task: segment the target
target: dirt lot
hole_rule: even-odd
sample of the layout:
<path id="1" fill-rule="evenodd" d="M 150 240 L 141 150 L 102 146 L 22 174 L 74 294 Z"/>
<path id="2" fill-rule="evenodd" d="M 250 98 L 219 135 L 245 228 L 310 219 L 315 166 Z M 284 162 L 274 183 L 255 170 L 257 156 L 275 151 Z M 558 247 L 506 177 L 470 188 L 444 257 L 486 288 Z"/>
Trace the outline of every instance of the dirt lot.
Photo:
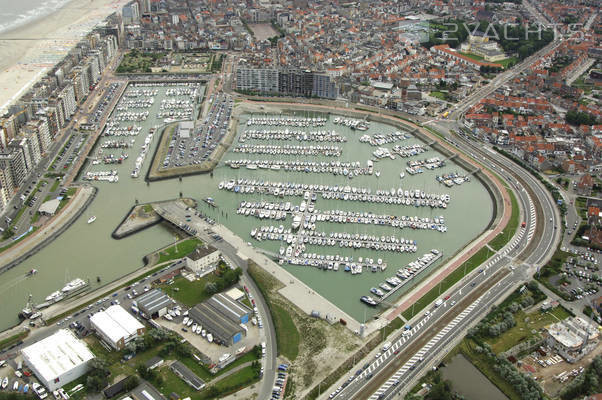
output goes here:
<path id="1" fill-rule="evenodd" d="M 261 41 L 275 36 L 279 36 L 279 33 L 275 30 L 274 30 L 270 24 L 264 23 L 266 24 L 250 24 L 249 27 L 252 31 L 255 37 L 259 41 Z"/>
<path id="2" fill-rule="evenodd" d="M 597 348 L 578 362 L 571 364 L 563 360 L 545 368 L 535 361 L 533 356 L 529 355 L 520 360 L 523 363 L 522 368 L 519 368 L 522 372 L 531 373 L 537 380 L 543 388 L 545 392 L 551 397 L 557 397 L 560 392 L 566 385 L 572 381 L 573 377 L 570 377 L 566 382 L 561 382 L 554 377 L 565 371 L 579 370 L 581 367 L 586 368 L 592 361 L 596 355 L 602 354 L 602 344 L 598 343 Z M 554 352 L 548 352 L 548 355 L 544 357 L 538 355 L 538 358 L 544 361 L 553 358 L 557 354 Z M 559 355 L 557 359 L 561 357 Z"/>

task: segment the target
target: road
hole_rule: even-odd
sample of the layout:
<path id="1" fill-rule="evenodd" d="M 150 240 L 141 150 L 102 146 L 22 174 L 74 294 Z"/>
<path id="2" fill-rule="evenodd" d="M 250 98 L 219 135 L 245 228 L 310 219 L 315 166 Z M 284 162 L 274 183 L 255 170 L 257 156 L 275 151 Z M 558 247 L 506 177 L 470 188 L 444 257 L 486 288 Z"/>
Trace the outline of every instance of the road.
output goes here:
<path id="1" fill-rule="evenodd" d="M 490 308 L 481 305 L 503 299 L 506 293 L 527 281 L 552 254 L 561 238 L 560 216 L 553 200 L 543 185 L 527 171 L 500 155 L 488 146 L 476 145 L 460 137 L 451 136 L 448 129 L 447 140 L 459 149 L 492 170 L 510 183 L 519 203 L 522 219 L 527 224 L 524 229 L 519 228 L 507 245 L 493 255 L 458 285 L 441 296 L 447 299 L 439 309 L 433 305 L 421 316 L 409 322 L 412 327 L 409 333 L 398 332 L 391 340 L 393 346 L 382 355 L 376 349 L 369 357 L 373 360 L 353 379 L 347 378 L 347 383 L 339 382 L 321 398 L 352 399 L 377 399 L 390 398 L 411 388 L 409 384 L 422 374 L 433 361 L 442 359 L 444 355 L 436 350 L 457 342 L 462 338 L 467 327 L 479 321 Z"/>
<path id="2" fill-rule="evenodd" d="M 535 53 L 525 59 L 511 69 L 499 74 L 486 85 L 478 89 L 477 90 L 450 109 L 449 120 L 457 120 L 462 117 L 465 112 L 471 107 L 477 103 L 482 99 L 488 96 L 500 87 L 518 75 L 523 71 L 530 67 L 532 63 L 543 55 L 558 47 L 562 43 L 563 39 L 561 38 L 553 41 L 549 44 Z"/>
<path id="3" fill-rule="evenodd" d="M 174 224 L 180 229 L 201 239 L 205 244 L 213 246 L 220 250 L 223 255 L 243 271 L 243 277 L 255 299 L 261 317 L 264 322 L 263 336 L 266 343 L 266 356 L 263 360 L 264 374 L 257 399 L 269 399 L 276 380 L 277 370 L 276 362 L 277 350 L 276 335 L 272 318 L 267 304 L 261 293 L 248 273 L 247 268 L 247 262 L 239 257 L 238 250 L 212 231 L 211 226 L 202 216 L 199 212 L 193 209 L 186 209 L 175 203 L 157 205 L 154 210 L 169 221 L 182 221 Z"/>

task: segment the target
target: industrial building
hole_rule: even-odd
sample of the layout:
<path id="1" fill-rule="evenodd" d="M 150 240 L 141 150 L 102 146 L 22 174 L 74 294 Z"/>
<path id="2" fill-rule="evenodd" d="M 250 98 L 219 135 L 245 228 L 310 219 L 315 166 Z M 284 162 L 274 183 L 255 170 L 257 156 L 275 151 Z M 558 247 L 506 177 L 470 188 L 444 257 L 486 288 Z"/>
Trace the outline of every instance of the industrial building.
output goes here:
<path id="1" fill-rule="evenodd" d="M 196 274 L 203 275 L 215 269 L 220 259 L 220 251 L 212 246 L 202 246 L 204 247 L 199 247 L 185 257 L 186 267 Z"/>
<path id="2" fill-rule="evenodd" d="M 248 320 L 248 314 L 244 315 L 242 311 L 231 308 L 228 310 L 228 303 L 221 301 L 214 296 L 206 301 L 197 305 L 189 310 L 189 317 L 201 325 L 205 329 L 212 334 L 217 341 L 229 346 L 234 344 L 240 341 L 246 332 L 241 325 L 241 320 Z M 232 302 L 234 302 L 225 296 L 220 295 Z"/>
<path id="3" fill-rule="evenodd" d="M 248 323 L 249 317 L 251 310 L 243 304 L 235 300 L 224 294 L 220 293 L 213 296 L 204 302 L 213 308 L 218 312 L 222 313 L 225 317 L 238 324 L 243 323 L 243 324 Z"/>
<path id="4" fill-rule="evenodd" d="M 136 299 L 139 310 L 149 318 L 161 317 L 166 314 L 169 307 L 175 303 L 171 298 L 158 289 L 153 289 L 142 295 Z"/>
<path id="5" fill-rule="evenodd" d="M 552 324 L 546 328 L 547 332 L 546 343 L 570 363 L 577 361 L 590 352 L 596 345 L 598 341 L 598 331 L 597 327 L 582 318 L 574 317 Z"/>
<path id="6" fill-rule="evenodd" d="M 126 344 L 137 337 L 142 336 L 145 331 L 145 326 L 123 308 L 119 305 L 112 305 L 104 311 L 96 313 L 89 319 L 92 327 L 100 338 L 116 350 L 120 350 L 124 348 Z"/>
<path id="7" fill-rule="evenodd" d="M 29 367 L 39 380 L 49 391 L 53 391 L 84 375 L 88 371 L 90 361 L 95 357 L 84 342 L 76 338 L 74 334 L 70 331 L 62 328 L 52 335 L 25 348 L 21 351 L 23 358 L 25 364 Z"/>

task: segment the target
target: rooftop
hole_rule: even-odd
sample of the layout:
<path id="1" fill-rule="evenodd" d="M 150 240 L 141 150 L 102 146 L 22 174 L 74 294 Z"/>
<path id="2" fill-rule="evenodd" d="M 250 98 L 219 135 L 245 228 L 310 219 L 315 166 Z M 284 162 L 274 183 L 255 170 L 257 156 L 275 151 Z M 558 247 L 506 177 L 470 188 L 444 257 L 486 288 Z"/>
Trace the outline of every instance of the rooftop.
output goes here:
<path id="1" fill-rule="evenodd" d="M 140 322 L 119 305 L 112 305 L 104 311 L 94 314 L 89 320 L 95 325 L 97 329 L 101 329 L 104 334 L 113 342 L 117 342 L 121 339 L 136 335 L 139 329 L 143 329 L 144 327 Z"/>
<path id="2" fill-rule="evenodd" d="M 95 357 L 84 342 L 76 338 L 74 334 L 70 331 L 65 329 L 60 329 L 54 334 L 27 347 L 22 350 L 23 355 L 36 369 L 43 379 L 49 382 L 83 364 L 89 361 Z"/>

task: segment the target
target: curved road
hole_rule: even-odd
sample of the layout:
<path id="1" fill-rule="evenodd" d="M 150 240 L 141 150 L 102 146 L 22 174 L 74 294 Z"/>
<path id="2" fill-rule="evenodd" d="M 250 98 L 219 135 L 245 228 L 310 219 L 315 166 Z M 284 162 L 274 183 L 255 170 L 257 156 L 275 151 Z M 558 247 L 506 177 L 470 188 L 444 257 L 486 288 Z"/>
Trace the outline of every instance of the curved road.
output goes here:
<path id="1" fill-rule="evenodd" d="M 345 387 L 340 389 L 338 393 L 329 391 L 323 398 L 350 399 L 388 399 L 410 388 L 412 382 L 420 376 L 427 367 L 443 358 L 445 349 L 461 339 L 468 327 L 478 322 L 494 302 L 503 300 L 505 294 L 529 279 L 552 254 L 560 238 L 560 216 L 551 196 L 538 180 L 525 170 L 486 146 L 479 146 L 458 137 L 448 140 L 459 149 L 481 162 L 508 181 L 516 194 L 525 228 L 519 228 L 507 245 L 495 253 L 462 282 L 461 286 L 449 292 L 449 299 L 439 308 L 432 306 L 424 315 L 412 322 L 413 328 L 404 334 L 399 333 L 390 340 L 393 344 L 391 348 L 377 358 L 372 358 L 367 365 L 346 382 Z"/>

